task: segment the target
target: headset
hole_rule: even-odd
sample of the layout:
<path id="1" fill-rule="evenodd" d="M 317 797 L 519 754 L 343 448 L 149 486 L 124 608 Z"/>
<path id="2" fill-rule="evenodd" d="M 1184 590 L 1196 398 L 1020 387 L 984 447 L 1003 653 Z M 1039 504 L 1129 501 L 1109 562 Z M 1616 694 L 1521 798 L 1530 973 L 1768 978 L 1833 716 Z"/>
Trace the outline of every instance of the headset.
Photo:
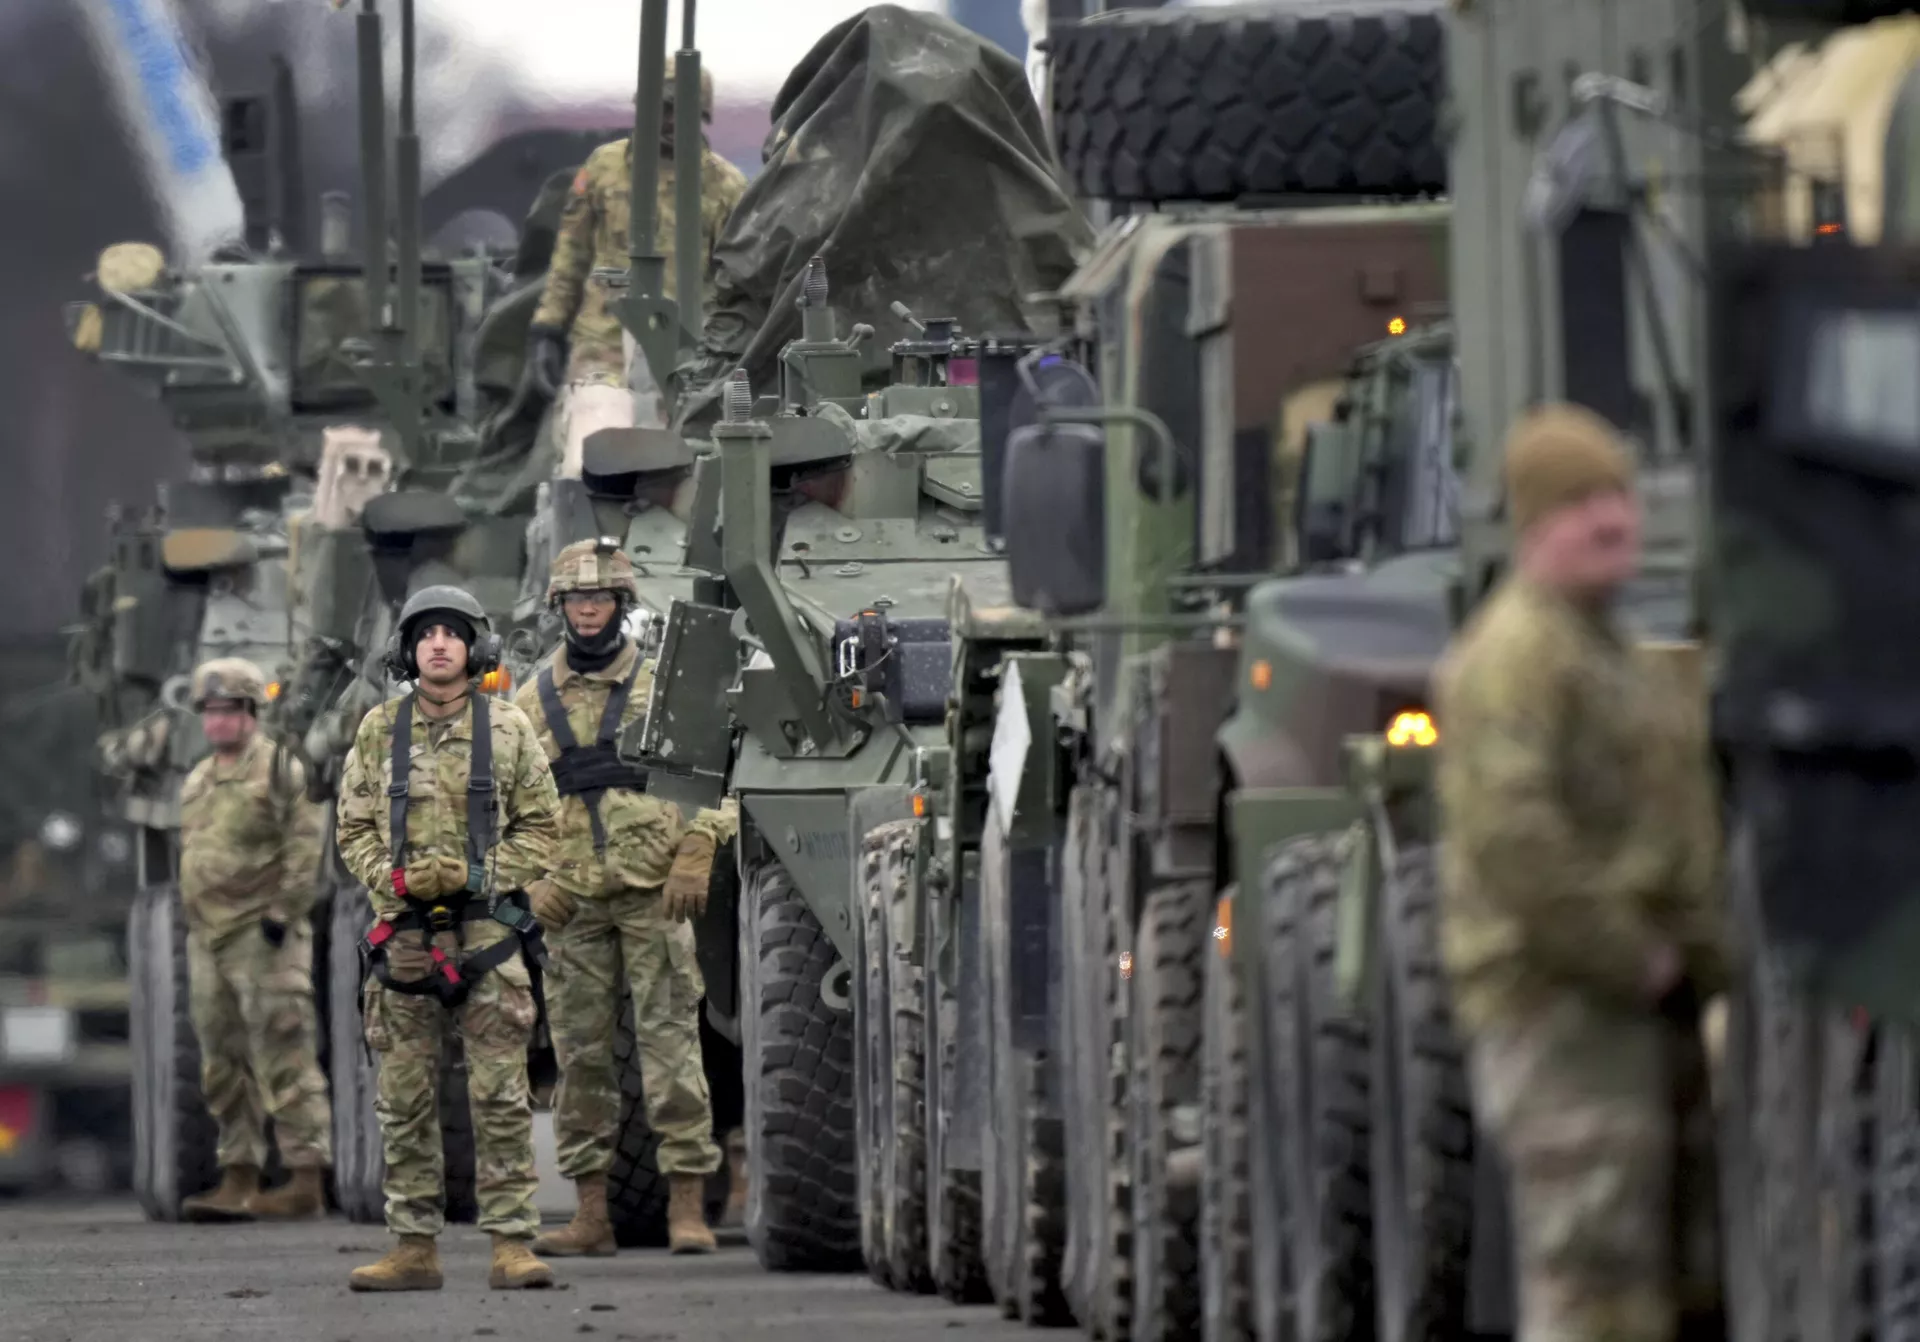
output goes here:
<path id="1" fill-rule="evenodd" d="M 415 683 L 420 679 L 415 652 L 416 640 L 411 636 L 410 626 L 416 627 L 427 617 L 442 613 L 455 615 L 476 626 L 476 637 L 468 652 L 467 678 L 477 680 L 498 669 L 503 661 L 503 642 L 492 630 L 490 619 L 483 614 L 477 619 L 456 607 L 435 605 L 426 607 L 398 620 L 390 634 L 382 663 L 391 676 Z"/>

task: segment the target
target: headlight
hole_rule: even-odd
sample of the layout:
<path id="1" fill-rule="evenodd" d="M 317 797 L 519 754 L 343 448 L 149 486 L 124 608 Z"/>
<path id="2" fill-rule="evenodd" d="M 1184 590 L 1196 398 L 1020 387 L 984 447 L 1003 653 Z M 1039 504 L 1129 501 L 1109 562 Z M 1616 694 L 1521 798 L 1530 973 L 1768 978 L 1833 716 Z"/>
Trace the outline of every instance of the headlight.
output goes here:
<path id="1" fill-rule="evenodd" d="M 40 830 L 40 839 L 45 847 L 56 852 L 65 852 L 77 846 L 83 834 L 82 826 L 77 818 L 65 811 L 54 811 L 45 818 Z"/>
<path id="2" fill-rule="evenodd" d="M 1385 734 L 1388 744 L 1397 747 L 1429 747 L 1435 745 L 1438 739 L 1437 727 L 1429 713 L 1415 710 L 1399 712 L 1389 724 Z"/>
<path id="3" fill-rule="evenodd" d="M 24 1064 L 64 1063 L 73 1057 L 76 1045 L 73 1014 L 70 1010 L 58 1007 L 17 1007 L 0 1010 L 0 1060 Z"/>

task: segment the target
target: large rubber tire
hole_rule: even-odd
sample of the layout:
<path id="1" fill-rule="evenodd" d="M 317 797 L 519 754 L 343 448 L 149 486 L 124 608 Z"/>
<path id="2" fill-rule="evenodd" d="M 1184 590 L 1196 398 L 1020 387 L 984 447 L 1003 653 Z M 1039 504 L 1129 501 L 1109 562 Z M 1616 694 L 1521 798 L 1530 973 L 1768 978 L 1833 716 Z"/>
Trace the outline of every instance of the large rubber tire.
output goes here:
<path id="1" fill-rule="evenodd" d="M 1920 1056 L 1911 1030 L 1882 1024 L 1876 1075 L 1876 1136 L 1873 1180 L 1875 1247 L 1875 1342 L 1916 1342 L 1920 1337 Z"/>
<path id="2" fill-rule="evenodd" d="M 902 820 L 877 827 L 865 836 L 860 857 L 865 970 L 859 975 L 858 1042 L 855 1071 L 857 1168 L 861 1201 L 863 1253 L 870 1276 L 882 1287 L 921 1294 L 934 1288 L 928 1257 L 924 975 L 911 959 L 911 944 L 895 934 L 895 918 L 912 916 L 918 903 L 913 865 L 922 821 Z"/>
<path id="3" fill-rule="evenodd" d="M 1223 939 L 1205 955 L 1202 1078 L 1204 1136 L 1199 1228 L 1202 1312 L 1200 1334 L 1204 1342 L 1249 1342 L 1253 1339 L 1249 1097 L 1249 1072 L 1243 979 L 1232 957 L 1230 940 Z"/>
<path id="4" fill-rule="evenodd" d="M 1191 1164 L 1202 1134 L 1200 1114 L 1205 960 L 1212 926 L 1213 892 L 1211 885 L 1188 883 L 1157 889 L 1147 898 L 1135 944 L 1133 967 L 1132 1130 L 1130 1140 L 1133 1173 L 1134 1337 L 1140 1342 L 1181 1342 L 1198 1334 L 1201 1316 L 1200 1273 L 1197 1253 L 1199 1188 L 1171 1177 L 1176 1165 Z"/>
<path id="5" fill-rule="evenodd" d="M 995 821 L 990 820 L 981 850 L 985 980 L 989 1027 L 986 1055 L 989 1103 L 982 1132 L 984 1254 L 989 1284 L 1003 1317 L 1024 1319 L 1035 1326 L 1054 1326 L 1071 1322 L 1059 1284 L 1060 1255 L 1064 1245 L 1065 1192 L 1062 1124 L 1053 1107 L 1049 1051 L 1020 1048 L 1015 1042 L 1012 966 L 1015 955 L 1012 902 L 1046 892 L 1014 891 L 1010 884 L 1014 868 Z"/>
<path id="6" fill-rule="evenodd" d="M 1087 196 L 1118 201 L 1161 202 L 1317 193 L 1411 195 L 1444 191 L 1447 159 L 1437 129 L 1444 79 L 1443 30 L 1438 2 L 1410 0 L 1280 13 L 1271 5 L 1171 10 L 1124 9 L 1054 30 L 1049 39 L 1055 140 L 1068 178 Z"/>
<path id="7" fill-rule="evenodd" d="M 1474 1127 L 1464 1053 L 1453 1026 L 1448 990 L 1438 958 L 1439 885 L 1435 850 L 1423 846 L 1404 850 L 1383 892 L 1374 938 L 1371 1028 L 1373 1266 L 1380 1342 L 1450 1342 L 1466 1333 L 1473 1229 Z"/>
<path id="8" fill-rule="evenodd" d="M 217 1129 L 201 1095 L 201 1053 L 190 1017 L 186 927 L 177 886 L 159 884 L 137 892 L 129 923 L 127 951 L 131 982 L 132 1072 L 131 1083 L 135 1153 L 133 1178 L 135 1195 L 149 1220 L 178 1222 L 181 1200 L 212 1188 L 220 1178 L 215 1158 Z"/>
<path id="9" fill-rule="evenodd" d="M 335 1180 L 342 1209 L 351 1222 L 377 1225 L 385 1220 L 383 1143 L 375 1107 L 377 1073 L 364 1042 L 359 944 L 374 916 L 365 887 L 349 882 L 336 887 L 333 897 L 329 981 L 332 1052 L 335 1063 L 331 1076 Z M 472 1224 L 477 1218 L 474 1140 L 464 1055 L 458 1040 L 449 1033 L 440 1071 L 439 1110 L 443 1135 L 445 1215 L 449 1223 Z"/>
<path id="10" fill-rule="evenodd" d="M 613 1063 L 621 1086 L 621 1107 L 612 1161 L 608 1174 L 608 1205 L 617 1243 L 624 1247 L 664 1248 L 670 1240 L 667 1231 L 669 1188 L 657 1162 L 659 1140 L 648 1120 L 630 993 L 623 988 L 617 1008 Z"/>
<path id="11" fill-rule="evenodd" d="M 833 1008 L 822 996 L 823 982 L 836 961 L 834 946 L 781 867 L 771 862 L 753 869 L 744 894 L 742 965 L 747 977 L 742 1016 L 743 1048 L 747 1060 L 746 1121 L 748 1153 L 747 1232 L 759 1263 L 768 1271 L 854 1271 L 861 1266 L 859 1205 L 854 1145 L 852 1012 Z"/>
<path id="12" fill-rule="evenodd" d="M 1101 886 L 1092 895 L 1103 919 L 1104 1035 L 1098 1057 L 1103 1078 L 1105 1145 L 1102 1164 L 1103 1192 L 1099 1223 L 1101 1232 L 1090 1331 L 1105 1342 L 1131 1342 L 1134 1328 L 1134 1240 L 1132 1142 L 1132 975 L 1137 962 L 1132 911 L 1132 836 L 1125 804 L 1118 791 L 1104 792 L 1101 827 L 1104 834 Z"/>
<path id="13" fill-rule="evenodd" d="M 1068 1208 L 1062 1286 L 1070 1310 L 1095 1333 L 1105 1229 L 1106 1165 L 1103 1147 L 1092 1135 L 1103 1131 L 1106 1119 L 1108 979 L 1116 949 L 1107 942 L 1100 791 L 1085 784 L 1074 786 L 1069 801 L 1066 850 L 1063 856 L 1061 998 L 1057 1038 L 1062 1107 L 1066 1128 L 1077 1135 L 1065 1153 Z"/>
<path id="14" fill-rule="evenodd" d="M 958 1304 L 981 1304 L 991 1299 L 983 1258 L 982 1193 L 979 1171 L 948 1168 L 948 1142 L 954 1138 L 956 1096 L 962 1083 L 963 1047 L 969 1040 L 970 1011 L 963 998 L 978 997 L 972 990 L 979 949 L 977 936 L 969 937 L 956 890 L 935 887 L 921 903 L 920 943 L 928 949 L 929 972 L 923 974 L 926 1073 L 928 1252 L 935 1290 L 945 1299 Z M 960 928 L 957 951 L 958 981 L 951 981 L 939 950 L 951 916 Z M 958 882 L 958 875 L 948 875 L 946 881 Z"/>
<path id="15" fill-rule="evenodd" d="M 1283 1200 L 1278 1256 L 1289 1268 L 1296 1342 L 1371 1342 L 1375 1324 L 1372 1271 L 1372 1209 L 1369 1162 L 1369 1040 L 1365 1023 L 1341 1007 L 1334 973 L 1340 864 L 1335 837 L 1296 839 L 1279 849 L 1265 871 L 1266 1032 L 1270 1053 L 1266 1079 L 1270 1140 L 1278 1161 Z"/>
<path id="16" fill-rule="evenodd" d="M 1823 1029 L 1823 1063 L 1820 1080 L 1820 1111 L 1815 1151 L 1816 1221 L 1821 1227 L 1811 1276 L 1822 1284 L 1815 1312 L 1803 1330 L 1807 1335 L 1832 1337 L 1839 1342 L 1874 1342 L 1878 1307 L 1877 1219 L 1880 1212 L 1875 1189 L 1878 1137 L 1876 1090 L 1880 1040 L 1866 1022 L 1852 1020 L 1844 1013 L 1825 1011 L 1818 1018 Z"/>

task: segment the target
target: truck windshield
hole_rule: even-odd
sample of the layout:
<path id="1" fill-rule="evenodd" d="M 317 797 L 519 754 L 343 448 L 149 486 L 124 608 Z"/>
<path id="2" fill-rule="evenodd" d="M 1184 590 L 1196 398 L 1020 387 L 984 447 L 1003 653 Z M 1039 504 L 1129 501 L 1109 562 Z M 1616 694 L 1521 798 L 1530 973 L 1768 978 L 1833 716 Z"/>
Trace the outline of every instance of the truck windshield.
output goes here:
<path id="1" fill-rule="evenodd" d="M 1459 483 L 1454 463 L 1452 437 L 1458 381 L 1456 367 L 1450 358 L 1425 358 L 1415 363 L 1407 413 L 1414 439 L 1406 462 L 1401 537 L 1404 550 L 1439 548 L 1455 543 L 1458 536 L 1458 503 Z"/>

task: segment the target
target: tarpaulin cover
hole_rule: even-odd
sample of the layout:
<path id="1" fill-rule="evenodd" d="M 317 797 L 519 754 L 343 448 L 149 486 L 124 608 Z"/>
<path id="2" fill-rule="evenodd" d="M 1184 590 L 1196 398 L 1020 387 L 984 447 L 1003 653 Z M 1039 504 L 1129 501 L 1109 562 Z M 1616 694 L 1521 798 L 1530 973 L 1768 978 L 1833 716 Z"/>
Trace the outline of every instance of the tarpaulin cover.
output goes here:
<path id="1" fill-rule="evenodd" d="M 975 335 L 1023 330 L 1023 298 L 1060 287 L 1092 240 L 1089 227 L 1055 172 L 1039 112 L 1019 60 L 942 16 L 879 4 L 833 28 L 799 63 L 776 97 L 763 168 L 737 206 L 714 254 L 717 292 L 697 352 L 680 370 L 681 423 L 704 423 L 716 414 L 718 380 L 744 366 L 758 395 L 776 393 L 778 352 L 801 332 L 795 302 L 809 258 L 824 257 L 843 334 L 856 322 L 870 323 L 877 333 L 865 346 L 869 372 L 882 383 L 890 343 L 915 334 L 889 307 L 903 301 L 919 318 L 951 317 Z"/>

